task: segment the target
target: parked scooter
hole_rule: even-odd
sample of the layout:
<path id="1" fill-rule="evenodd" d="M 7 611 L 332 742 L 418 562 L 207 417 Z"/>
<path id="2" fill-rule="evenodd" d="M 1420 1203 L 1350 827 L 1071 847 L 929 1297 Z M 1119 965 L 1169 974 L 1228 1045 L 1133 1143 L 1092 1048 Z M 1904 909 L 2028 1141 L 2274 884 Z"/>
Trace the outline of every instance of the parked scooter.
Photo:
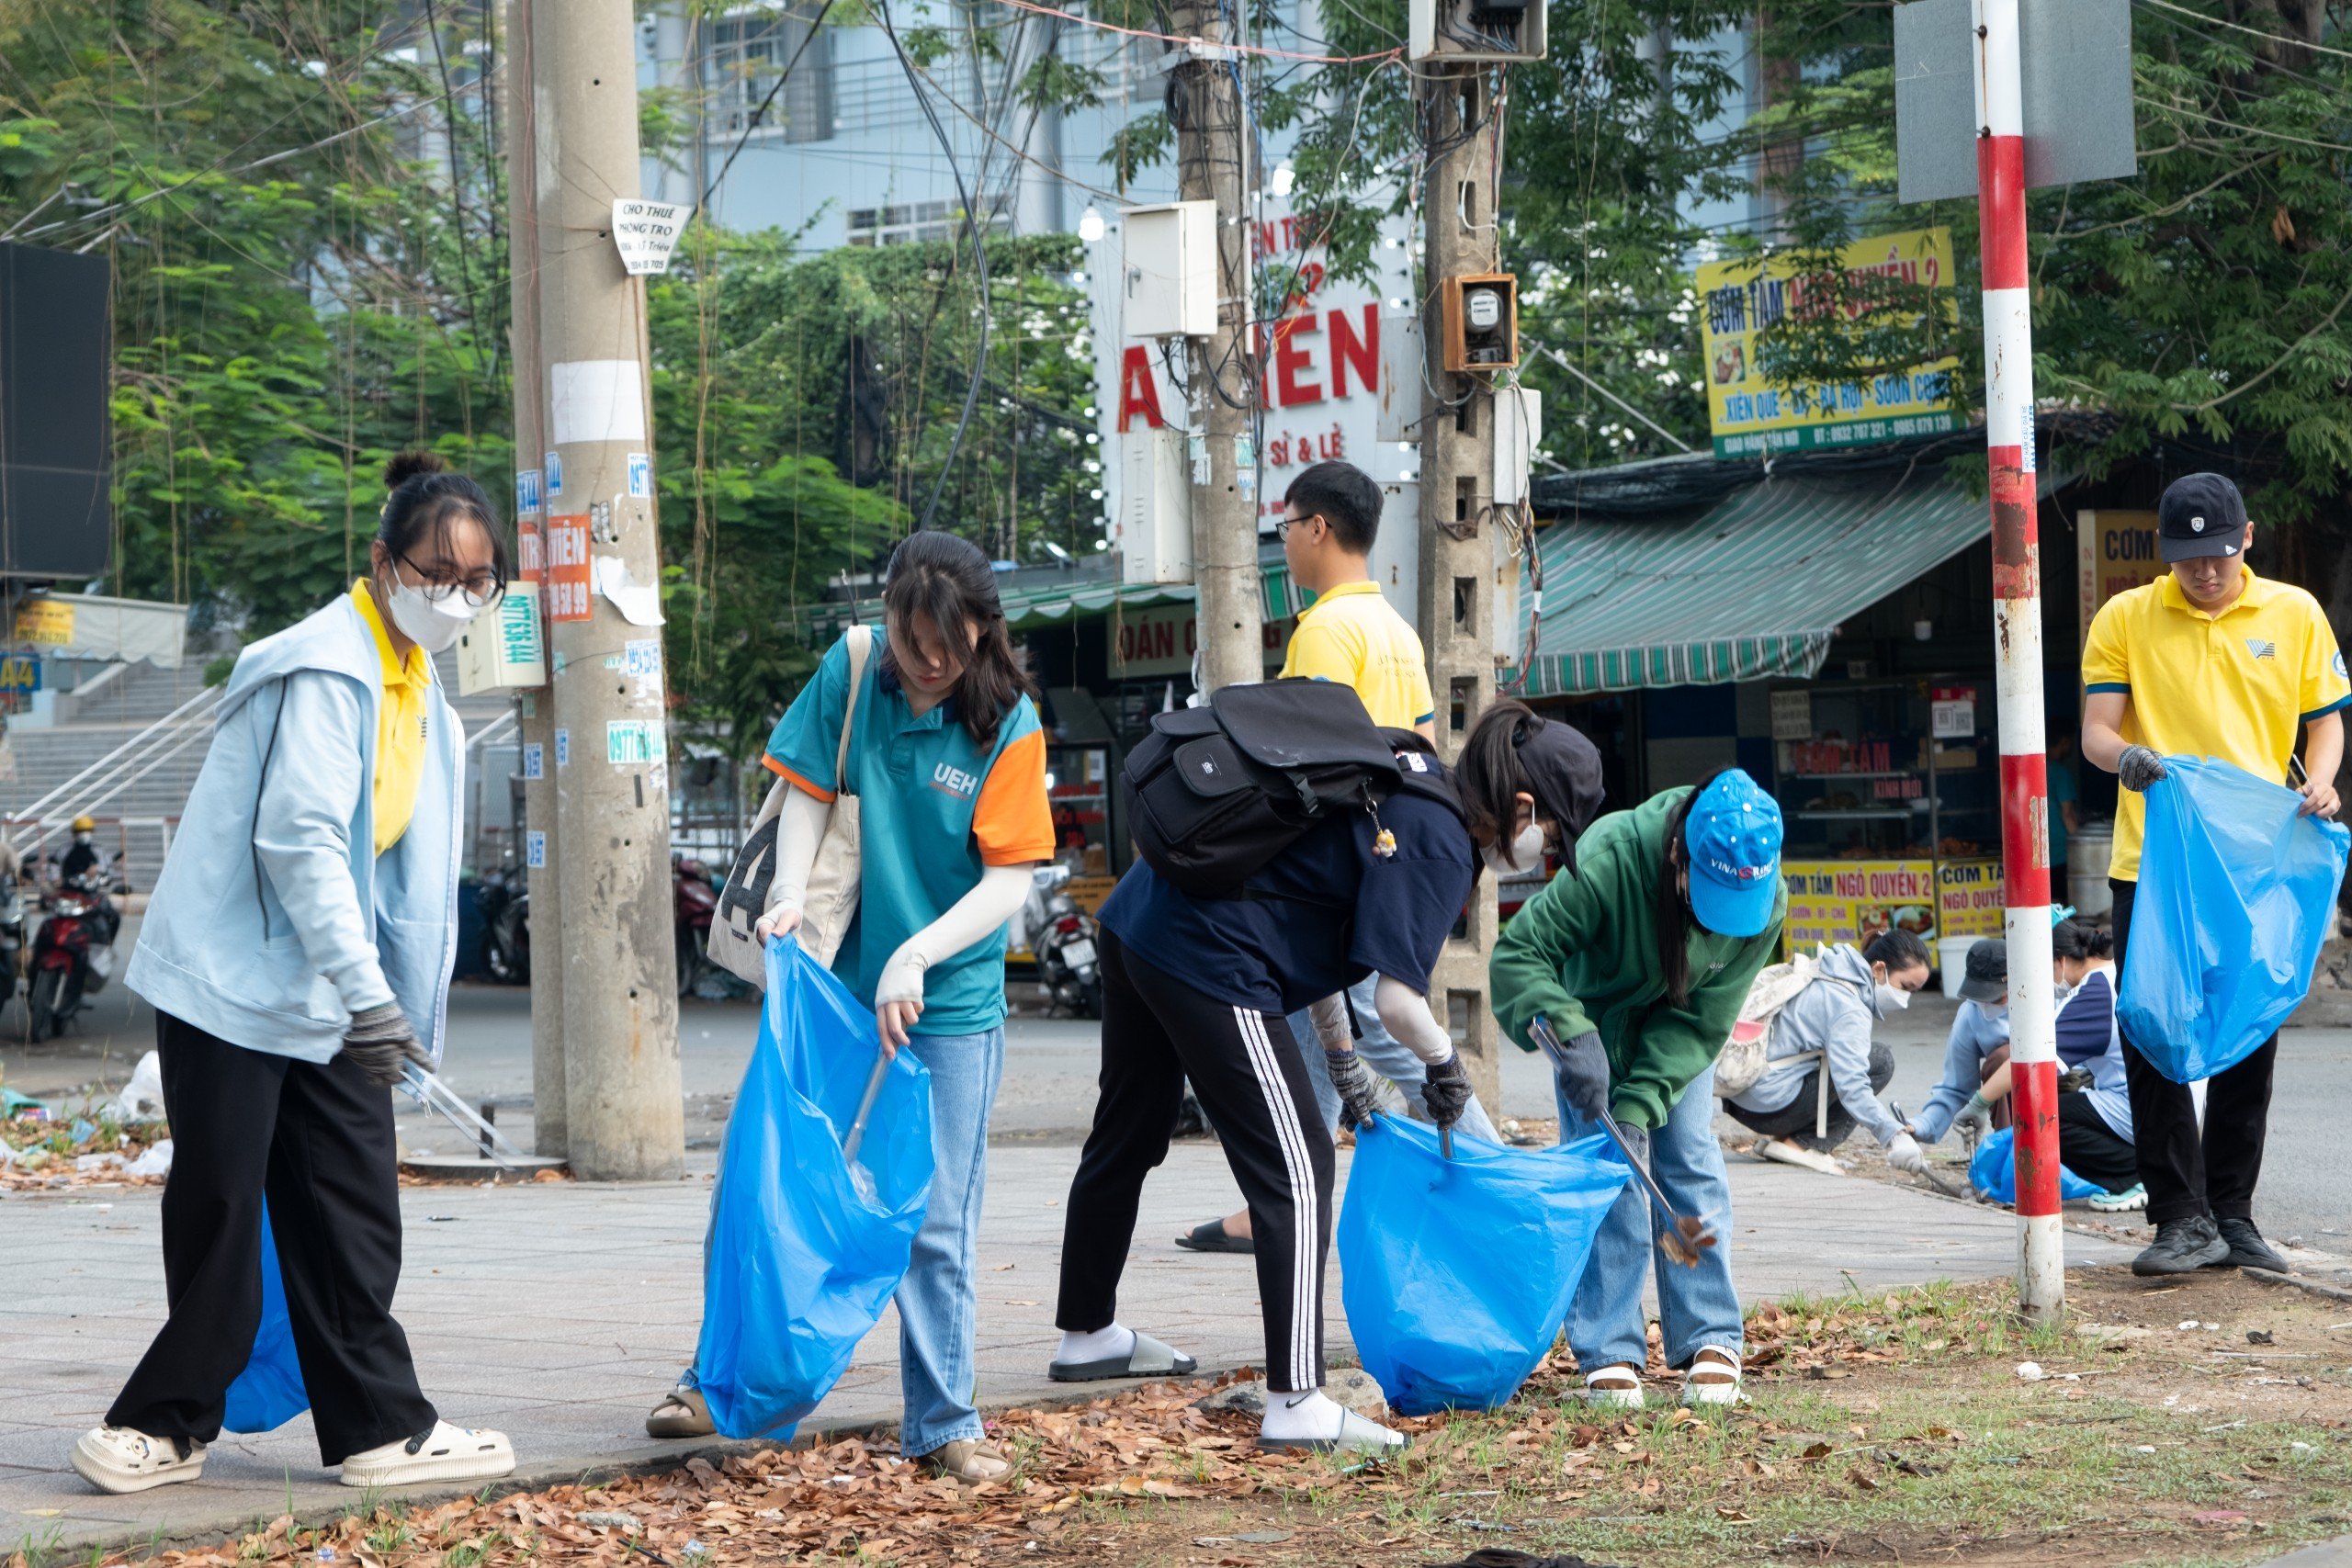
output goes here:
<path id="1" fill-rule="evenodd" d="M 46 915 L 35 937 L 30 958 L 28 1040 L 35 1042 L 61 1035 L 66 1023 L 109 981 L 113 965 L 113 939 L 120 919 L 107 897 L 103 874 L 94 869 L 60 889 L 45 901 Z"/>
<path id="2" fill-rule="evenodd" d="M 481 960 L 484 970 L 494 982 L 527 986 L 530 976 L 530 953 L 527 881 L 521 871 L 509 867 L 483 876 L 477 901 L 483 923 Z"/>
<path id="3" fill-rule="evenodd" d="M 24 968 L 25 922 L 24 903 L 17 874 L 0 871 L 0 1005 L 18 995 Z"/>
<path id="4" fill-rule="evenodd" d="M 1080 1018 L 1100 1018 L 1102 1005 L 1094 920 L 1070 897 L 1066 886 L 1072 874 L 1068 866 L 1047 865 L 1034 871 L 1032 886 L 1010 926 L 1012 942 L 1027 948 L 1035 961 L 1039 980 L 1048 995 L 1049 1010 L 1066 1007 Z"/>
<path id="5" fill-rule="evenodd" d="M 679 995 L 690 995 L 707 964 L 709 931 L 718 905 L 718 890 L 705 864 L 696 859 L 673 856 L 673 902 Z"/>

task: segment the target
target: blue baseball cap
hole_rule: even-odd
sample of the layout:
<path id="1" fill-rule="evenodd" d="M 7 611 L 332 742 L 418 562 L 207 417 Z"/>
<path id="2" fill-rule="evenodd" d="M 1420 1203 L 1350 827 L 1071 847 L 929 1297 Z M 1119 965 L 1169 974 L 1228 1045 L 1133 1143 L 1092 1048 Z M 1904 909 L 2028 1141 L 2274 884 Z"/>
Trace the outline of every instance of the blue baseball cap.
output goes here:
<path id="1" fill-rule="evenodd" d="M 1716 777 L 1691 803 L 1685 819 L 1684 837 L 1690 865 L 1690 896 L 1693 911 L 1701 925 L 1718 934 L 1745 939 L 1760 935 L 1770 925 L 1781 884 L 1780 863 L 1784 824 L 1777 802 L 1743 771 L 1731 768 Z"/>

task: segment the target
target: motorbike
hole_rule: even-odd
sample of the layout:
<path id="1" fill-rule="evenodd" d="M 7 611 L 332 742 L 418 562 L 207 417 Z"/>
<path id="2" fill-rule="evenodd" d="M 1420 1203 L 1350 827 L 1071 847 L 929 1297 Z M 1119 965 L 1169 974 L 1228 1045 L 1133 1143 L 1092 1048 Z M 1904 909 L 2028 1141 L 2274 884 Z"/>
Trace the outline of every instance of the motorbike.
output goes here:
<path id="1" fill-rule="evenodd" d="M 673 901 L 679 994 L 683 997 L 691 993 L 706 964 L 709 932 L 717 908 L 719 892 L 707 867 L 698 860 L 673 856 Z"/>
<path id="2" fill-rule="evenodd" d="M 29 964 L 28 1040 L 35 1042 L 61 1035 L 66 1023 L 109 981 L 113 965 L 112 940 L 119 921 L 107 898 L 102 875 L 94 871 L 62 887 L 43 902 L 46 915 L 34 939 Z"/>
<path id="3" fill-rule="evenodd" d="M 1047 992 L 1050 1010 L 1067 1006 L 1078 1017 L 1100 1018 L 1102 1008 L 1102 990 L 1098 962 L 1095 921 L 1072 898 L 1066 888 L 1071 874 L 1068 866 L 1046 865 L 1033 873 L 1033 885 L 1010 927 L 1013 942 L 1027 948 L 1036 964 L 1039 981 Z"/>
<path id="4" fill-rule="evenodd" d="M 25 937 L 25 919 L 24 903 L 17 874 L 0 872 L 0 1004 L 16 996 L 23 971 Z"/>
<path id="5" fill-rule="evenodd" d="M 508 868 L 484 876 L 477 897 L 483 923 L 481 958 L 484 971 L 498 984 L 527 985 L 530 977 L 530 954 L 527 881 L 519 869 Z"/>

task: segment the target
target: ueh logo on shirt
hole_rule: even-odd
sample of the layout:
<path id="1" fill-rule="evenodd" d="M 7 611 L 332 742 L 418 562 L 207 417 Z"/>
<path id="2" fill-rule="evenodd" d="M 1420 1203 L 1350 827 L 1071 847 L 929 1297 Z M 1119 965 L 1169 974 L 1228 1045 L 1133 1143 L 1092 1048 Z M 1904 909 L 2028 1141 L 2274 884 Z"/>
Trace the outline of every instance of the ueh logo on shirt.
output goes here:
<path id="1" fill-rule="evenodd" d="M 2276 658 L 2277 651 L 2275 641 L 2249 637 L 2245 639 L 2253 658 L 2256 660 L 2271 660 Z"/>
<path id="2" fill-rule="evenodd" d="M 935 766 L 930 783 L 930 787 L 960 799 L 969 800 L 975 797 L 981 782 L 979 775 L 943 761 Z"/>

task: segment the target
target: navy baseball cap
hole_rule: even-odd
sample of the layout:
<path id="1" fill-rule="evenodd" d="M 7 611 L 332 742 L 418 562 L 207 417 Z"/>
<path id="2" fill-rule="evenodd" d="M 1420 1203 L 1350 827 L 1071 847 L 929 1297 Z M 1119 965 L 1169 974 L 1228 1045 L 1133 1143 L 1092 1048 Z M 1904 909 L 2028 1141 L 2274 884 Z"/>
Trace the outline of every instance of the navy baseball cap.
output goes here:
<path id="1" fill-rule="evenodd" d="M 2209 557 L 2236 557 L 2241 554 L 2248 518 L 2242 494 L 2233 481 L 2218 474 L 2202 472 L 2185 476 L 2167 487 L 2159 502 L 2158 545 L 2161 558 L 2166 563 Z"/>
<path id="2" fill-rule="evenodd" d="M 1781 884 L 1780 863 L 1784 826 L 1778 803 L 1742 770 L 1730 769 L 1720 774 L 1691 801 L 1685 821 L 1684 839 L 1690 863 L 1690 894 L 1693 913 L 1703 927 L 1718 934 L 1744 939 L 1760 936 L 1770 925 Z"/>

